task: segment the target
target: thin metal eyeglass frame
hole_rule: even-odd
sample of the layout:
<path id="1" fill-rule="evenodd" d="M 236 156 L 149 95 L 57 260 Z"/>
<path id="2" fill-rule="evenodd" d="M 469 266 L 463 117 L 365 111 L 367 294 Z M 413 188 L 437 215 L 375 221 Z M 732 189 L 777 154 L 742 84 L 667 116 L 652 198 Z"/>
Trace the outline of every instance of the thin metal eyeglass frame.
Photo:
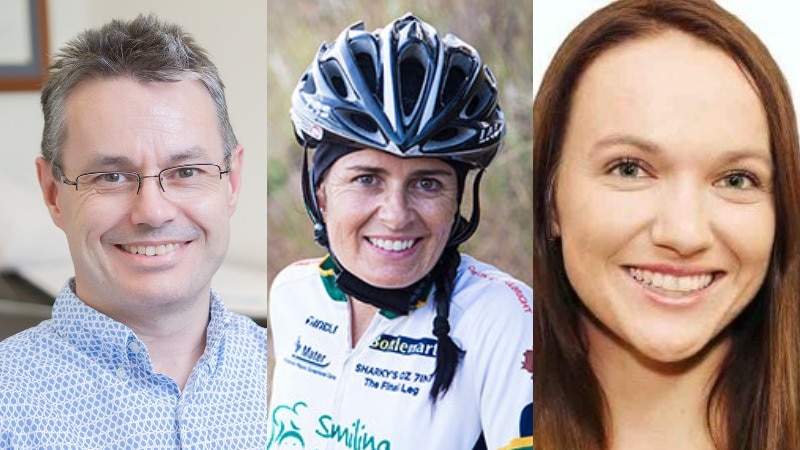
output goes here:
<path id="1" fill-rule="evenodd" d="M 170 167 L 163 169 L 156 175 L 143 176 L 136 172 L 130 171 L 101 171 L 85 173 L 78 175 L 74 181 L 68 179 L 59 165 L 56 167 L 61 175 L 61 182 L 68 185 L 75 186 L 76 192 L 78 189 L 78 181 L 80 177 L 92 175 L 111 173 L 116 173 L 130 175 L 135 175 L 137 178 L 137 186 L 136 195 L 138 195 L 141 189 L 142 180 L 146 178 L 157 178 L 159 186 L 163 193 L 168 193 L 163 186 L 161 177 L 164 172 L 182 168 L 190 168 L 200 166 L 214 166 L 218 168 L 220 181 L 223 174 L 228 174 L 231 169 L 230 164 L 224 171 L 219 165 L 211 163 L 202 163 L 200 164 L 189 164 Z"/>

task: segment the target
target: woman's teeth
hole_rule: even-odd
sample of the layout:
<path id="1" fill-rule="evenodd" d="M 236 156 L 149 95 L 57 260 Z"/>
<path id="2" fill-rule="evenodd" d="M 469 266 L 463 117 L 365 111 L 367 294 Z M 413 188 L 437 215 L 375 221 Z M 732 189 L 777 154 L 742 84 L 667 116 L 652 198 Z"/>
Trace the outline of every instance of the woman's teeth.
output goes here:
<path id="1" fill-rule="evenodd" d="M 694 292 L 708 287 L 714 279 L 713 274 L 708 274 L 688 276 L 678 276 L 634 268 L 629 268 L 630 275 L 641 284 L 645 286 L 664 290 L 680 292 Z"/>
<path id="2" fill-rule="evenodd" d="M 396 240 L 378 239 L 368 238 L 369 242 L 373 245 L 384 250 L 397 252 L 406 250 L 412 247 L 415 241 L 413 240 Z"/>

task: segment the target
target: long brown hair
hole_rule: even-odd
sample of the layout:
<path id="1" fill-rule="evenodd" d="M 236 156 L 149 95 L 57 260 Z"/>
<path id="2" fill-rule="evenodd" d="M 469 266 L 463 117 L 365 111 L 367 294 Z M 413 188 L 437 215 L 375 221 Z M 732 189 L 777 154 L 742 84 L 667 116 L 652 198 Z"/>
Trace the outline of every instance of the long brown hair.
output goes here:
<path id="1" fill-rule="evenodd" d="M 775 450 L 800 448 L 800 393 L 797 388 L 800 369 L 800 261 L 800 228 L 790 225 L 800 217 L 800 165 L 796 119 L 788 87 L 782 73 L 764 45 L 744 23 L 711 1 L 681 0 L 619 0 L 592 14 L 571 32 L 558 51 L 545 74 L 533 107 L 534 252 L 535 332 L 534 380 L 536 445 L 539 450 L 603 449 L 609 445 L 607 406 L 602 389 L 588 361 L 587 344 L 583 339 L 579 322 L 581 302 L 567 281 L 560 243 L 553 233 L 555 176 L 558 166 L 574 89 L 586 68 L 603 52 L 619 44 L 672 29 L 685 32 L 724 51 L 748 75 L 765 108 L 769 128 L 775 185 L 776 234 L 766 280 L 752 302 L 729 326 L 731 350 L 723 362 L 707 404 L 707 420 L 717 448 Z"/>

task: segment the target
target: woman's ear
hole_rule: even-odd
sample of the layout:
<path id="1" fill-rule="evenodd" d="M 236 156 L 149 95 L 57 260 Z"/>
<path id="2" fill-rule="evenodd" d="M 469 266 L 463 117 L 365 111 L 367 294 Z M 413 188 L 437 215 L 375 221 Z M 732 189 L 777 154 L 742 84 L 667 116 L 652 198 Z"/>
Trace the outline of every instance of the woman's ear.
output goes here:
<path id="1" fill-rule="evenodd" d="M 317 202 L 320 212 L 323 216 L 323 219 L 326 209 L 327 200 L 326 198 L 324 186 L 324 182 L 317 187 L 315 193 L 317 200 Z"/>
<path id="2" fill-rule="evenodd" d="M 553 210 L 550 222 L 548 226 L 548 238 L 555 240 L 561 237 L 560 227 L 558 221 L 557 214 Z"/>
<path id="3" fill-rule="evenodd" d="M 546 200 L 549 217 L 547 233 L 547 238 L 550 240 L 556 240 L 560 238 L 561 234 L 558 216 L 558 211 L 556 205 L 555 180 L 547 187 Z"/>

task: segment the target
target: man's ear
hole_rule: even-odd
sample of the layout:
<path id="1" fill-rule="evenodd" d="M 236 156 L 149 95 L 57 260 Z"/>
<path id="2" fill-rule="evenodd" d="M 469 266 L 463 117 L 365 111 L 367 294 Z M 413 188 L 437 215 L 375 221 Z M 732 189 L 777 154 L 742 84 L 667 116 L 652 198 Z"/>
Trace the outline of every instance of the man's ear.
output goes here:
<path id="1" fill-rule="evenodd" d="M 62 182 L 54 177 L 51 163 L 39 155 L 35 160 L 38 180 L 43 195 L 43 199 L 53 221 L 56 226 L 66 231 L 64 222 L 63 211 L 59 203 L 59 184 Z"/>
<path id="2" fill-rule="evenodd" d="M 236 208 L 238 201 L 238 196 L 240 192 L 241 186 L 244 150 L 242 145 L 238 145 L 231 151 L 230 164 L 230 170 L 227 177 L 229 186 L 229 200 L 228 198 L 229 215 L 233 214 Z"/>

